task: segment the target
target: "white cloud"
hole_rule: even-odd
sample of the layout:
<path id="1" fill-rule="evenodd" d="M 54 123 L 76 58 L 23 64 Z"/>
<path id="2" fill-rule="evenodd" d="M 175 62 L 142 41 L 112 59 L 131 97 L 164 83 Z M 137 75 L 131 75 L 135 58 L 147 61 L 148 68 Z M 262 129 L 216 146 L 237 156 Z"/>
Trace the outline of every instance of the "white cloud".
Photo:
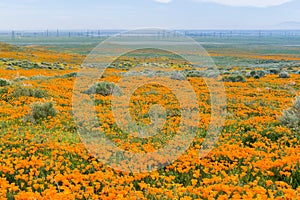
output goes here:
<path id="1" fill-rule="evenodd" d="M 173 0 L 153 0 L 160 3 L 169 3 Z"/>
<path id="2" fill-rule="evenodd" d="M 240 7 L 265 7 L 276 6 L 292 1 L 290 0 L 197 0 L 195 1 L 206 2 L 211 2 L 220 4 L 225 5 Z"/>

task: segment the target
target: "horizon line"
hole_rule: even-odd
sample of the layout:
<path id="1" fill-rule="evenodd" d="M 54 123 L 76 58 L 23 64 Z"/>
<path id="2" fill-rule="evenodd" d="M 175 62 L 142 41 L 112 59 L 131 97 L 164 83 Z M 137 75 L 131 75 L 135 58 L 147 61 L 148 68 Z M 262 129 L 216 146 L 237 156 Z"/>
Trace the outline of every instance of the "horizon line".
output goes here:
<path id="1" fill-rule="evenodd" d="M 277 29 L 272 29 L 264 28 L 260 29 L 256 28 L 248 29 L 229 29 L 231 28 L 226 29 L 222 28 L 218 29 L 210 29 L 206 28 L 200 29 L 169 29 L 153 28 L 149 28 L 149 30 L 153 29 L 153 30 L 170 31 L 300 31 L 300 27 L 299 29 L 283 29 L 285 28 Z M 108 29 L 110 28 L 104 29 L 91 28 L 83 29 L 67 29 L 61 28 L 63 29 L 0 29 L 0 32 L 22 31 L 36 31 L 45 32 L 49 31 L 53 32 L 60 31 L 129 31 L 142 30 L 145 28 L 139 29 Z"/>

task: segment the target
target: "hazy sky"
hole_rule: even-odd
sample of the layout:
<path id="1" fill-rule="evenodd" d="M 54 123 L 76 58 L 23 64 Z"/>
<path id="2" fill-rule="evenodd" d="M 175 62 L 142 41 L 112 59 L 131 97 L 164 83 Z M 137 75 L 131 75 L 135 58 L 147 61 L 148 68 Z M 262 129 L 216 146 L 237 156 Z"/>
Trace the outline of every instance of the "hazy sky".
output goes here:
<path id="1" fill-rule="evenodd" d="M 300 0 L 86 0 L 0 0 L 0 30 L 61 29 L 133 29 L 145 27 L 152 27 L 174 29 L 272 29 L 281 28 L 278 24 L 284 23 L 285 26 L 299 26 L 296 22 L 300 22 Z"/>

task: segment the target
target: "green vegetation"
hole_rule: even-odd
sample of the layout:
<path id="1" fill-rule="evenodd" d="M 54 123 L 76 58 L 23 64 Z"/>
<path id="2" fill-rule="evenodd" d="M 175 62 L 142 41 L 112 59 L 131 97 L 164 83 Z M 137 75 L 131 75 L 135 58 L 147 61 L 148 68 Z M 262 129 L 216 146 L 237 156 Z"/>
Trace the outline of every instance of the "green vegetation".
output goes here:
<path id="1" fill-rule="evenodd" d="M 17 88 L 13 90 L 15 91 L 10 95 L 10 97 L 17 98 L 21 97 L 22 96 L 31 97 L 40 98 L 44 98 L 48 97 L 47 91 L 36 88 L 21 87 L 17 87 Z"/>
<path id="2" fill-rule="evenodd" d="M 53 117 L 56 116 L 57 112 L 53 104 L 53 102 L 46 102 L 44 103 L 34 103 L 31 107 L 31 112 L 30 117 L 36 122 L 45 119 L 49 117 Z"/>
<path id="3" fill-rule="evenodd" d="M 6 79 L 0 78 L 0 87 L 11 85 L 11 81 L 10 81 Z"/>
<path id="4" fill-rule="evenodd" d="M 224 76 L 222 79 L 222 81 L 227 82 L 246 82 L 246 79 L 241 75 L 232 75 L 228 76 Z"/>
<path id="5" fill-rule="evenodd" d="M 290 76 L 288 72 L 284 71 L 280 72 L 278 77 L 281 78 L 290 78 Z"/>
<path id="6" fill-rule="evenodd" d="M 99 94 L 103 96 L 108 96 L 112 94 L 115 89 L 117 90 L 117 88 L 115 84 L 110 82 L 104 81 L 102 82 L 96 83 L 89 88 L 89 89 L 84 92 L 87 94 Z"/>
<path id="7" fill-rule="evenodd" d="M 280 119 L 281 122 L 288 127 L 295 130 L 300 128 L 300 97 L 297 97 L 295 103 L 294 101 L 294 105 L 290 108 L 284 111 L 282 117 Z"/>

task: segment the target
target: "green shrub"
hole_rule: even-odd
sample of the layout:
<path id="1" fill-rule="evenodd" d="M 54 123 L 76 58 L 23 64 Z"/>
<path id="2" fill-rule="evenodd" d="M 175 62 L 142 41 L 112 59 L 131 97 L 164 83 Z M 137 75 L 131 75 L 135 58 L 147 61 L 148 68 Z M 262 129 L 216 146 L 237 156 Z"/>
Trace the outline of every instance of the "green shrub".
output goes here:
<path id="1" fill-rule="evenodd" d="M 6 70 L 17 70 L 15 68 L 11 66 L 8 66 L 7 65 Z"/>
<path id="2" fill-rule="evenodd" d="M 57 112 L 57 111 L 54 106 L 52 102 L 46 102 L 44 103 L 34 103 L 31 107 L 31 112 L 30 117 L 35 121 L 37 121 L 45 119 L 50 116 L 52 117 L 56 116 Z"/>
<path id="3" fill-rule="evenodd" d="M 247 72 L 245 75 L 246 78 L 251 78 L 252 76 L 250 72 Z"/>
<path id="4" fill-rule="evenodd" d="M 240 75 L 241 73 L 241 72 L 237 70 L 233 70 L 235 71 L 231 72 L 231 75 Z"/>
<path id="5" fill-rule="evenodd" d="M 266 76 L 266 72 L 263 70 L 258 70 L 257 72 L 256 70 L 256 75 L 258 75 L 261 79 L 261 77 L 265 77 Z"/>
<path id="6" fill-rule="evenodd" d="M 186 71 L 186 76 L 189 77 L 203 77 L 204 75 L 204 71 L 196 70 L 191 70 L 187 72 Z"/>
<path id="7" fill-rule="evenodd" d="M 102 82 L 96 83 L 89 88 L 84 92 L 87 94 L 99 94 L 103 96 L 108 96 L 112 94 L 115 89 L 117 91 L 115 92 L 120 92 L 119 88 L 117 88 L 115 84 L 110 82 L 104 81 Z"/>
<path id="8" fill-rule="evenodd" d="M 62 77 L 65 78 L 77 77 L 77 72 L 71 72 L 73 73 L 68 73 L 63 75 Z"/>
<path id="9" fill-rule="evenodd" d="M 218 71 L 214 70 L 191 70 L 186 72 L 186 77 L 200 77 L 215 78 L 219 76 L 220 74 L 219 75 Z M 230 74 L 230 72 L 229 71 L 225 71 L 225 72 L 222 73 L 224 74 Z"/>
<path id="10" fill-rule="evenodd" d="M 288 72 L 284 71 L 280 72 L 278 77 L 281 78 L 290 78 L 290 76 Z"/>
<path id="11" fill-rule="evenodd" d="M 50 78 L 50 77 L 42 75 L 34 75 L 36 76 L 32 76 L 28 79 L 33 80 L 46 80 Z"/>
<path id="12" fill-rule="evenodd" d="M 47 91 L 36 88 L 29 88 L 23 87 L 19 87 L 14 90 L 14 91 L 11 95 L 11 97 L 17 98 L 21 96 L 33 97 L 38 98 L 44 98 L 48 96 Z"/>
<path id="13" fill-rule="evenodd" d="M 50 66 L 51 64 L 52 63 L 45 62 L 41 62 L 42 65 L 45 65 Z"/>
<path id="14" fill-rule="evenodd" d="M 172 72 L 170 76 L 171 79 L 176 80 L 186 80 L 186 78 L 184 74 L 180 72 Z"/>
<path id="15" fill-rule="evenodd" d="M 281 123 L 285 125 L 290 128 L 295 129 L 299 129 L 300 125 L 300 97 L 297 97 L 295 102 L 293 106 L 290 108 L 284 111 L 282 117 L 280 119 Z"/>
<path id="16" fill-rule="evenodd" d="M 230 71 L 225 71 L 224 70 L 223 75 L 230 75 L 231 74 Z"/>
<path id="17" fill-rule="evenodd" d="M 17 77 L 13 80 L 16 81 L 21 81 L 28 80 L 28 78 L 24 76 L 20 76 L 18 77 Z"/>
<path id="18" fill-rule="evenodd" d="M 252 77 L 256 79 L 262 78 L 257 74 Z"/>
<path id="19" fill-rule="evenodd" d="M 4 62 L 7 62 L 11 60 L 12 59 L 6 58 L 1 58 L 0 60 Z"/>
<path id="20" fill-rule="evenodd" d="M 253 69 L 250 73 L 251 76 L 253 77 L 256 73 L 255 69 L 254 71 Z"/>
<path id="21" fill-rule="evenodd" d="M 226 76 L 222 78 L 222 81 L 227 82 L 246 82 L 245 78 L 243 76 L 239 75 L 232 75 L 230 76 Z"/>
<path id="22" fill-rule="evenodd" d="M 253 70 L 251 71 L 247 73 L 246 72 L 246 76 L 247 78 L 254 77 L 256 79 L 258 79 L 262 77 L 266 76 L 266 72 L 263 70 L 256 70 L 258 71 Z"/>
<path id="23" fill-rule="evenodd" d="M 212 78 L 217 78 L 219 75 L 220 74 L 216 71 L 212 70 L 209 70 L 205 72 L 205 77 Z"/>
<path id="24" fill-rule="evenodd" d="M 2 87 L 6 86 L 11 85 L 11 82 L 10 81 L 6 79 L 0 78 L 0 87 Z"/>
<path id="25" fill-rule="evenodd" d="M 8 92 L 8 87 L 3 87 L 1 88 L 0 89 L 0 95 L 5 94 L 9 93 Z"/>

